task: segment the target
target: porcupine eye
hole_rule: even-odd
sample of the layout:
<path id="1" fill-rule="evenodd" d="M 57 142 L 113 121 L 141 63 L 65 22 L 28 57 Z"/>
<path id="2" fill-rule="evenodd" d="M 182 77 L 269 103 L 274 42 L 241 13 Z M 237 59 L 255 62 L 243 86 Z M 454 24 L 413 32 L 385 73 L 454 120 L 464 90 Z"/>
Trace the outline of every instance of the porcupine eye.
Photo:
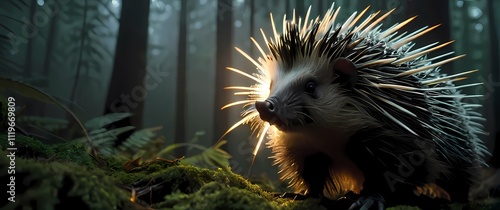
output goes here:
<path id="1" fill-rule="evenodd" d="M 304 89 L 305 93 L 309 94 L 311 97 L 315 98 L 316 86 L 318 85 L 313 81 L 309 81 L 306 85 Z"/>

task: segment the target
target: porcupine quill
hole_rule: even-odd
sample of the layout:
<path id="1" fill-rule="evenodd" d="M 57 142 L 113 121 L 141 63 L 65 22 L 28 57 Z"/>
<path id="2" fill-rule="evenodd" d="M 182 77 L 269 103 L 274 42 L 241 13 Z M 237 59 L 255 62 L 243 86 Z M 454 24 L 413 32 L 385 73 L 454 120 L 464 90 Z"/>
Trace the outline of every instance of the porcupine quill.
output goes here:
<path id="1" fill-rule="evenodd" d="M 381 23 L 394 9 L 380 16 L 378 11 L 361 20 L 369 7 L 359 13 L 355 12 L 343 23 L 337 23 L 336 18 L 340 10 L 332 5 L 323 18 L 309 19 L 310 7 L 304 19 L 296 18 L 295 10 L 291 21 L 283 18 L 282 34 L 278 34 L 272 15 L 271 20 L 274 37 L 269 37 L 261 30 L 267 52 L 255 39 L 250 38 L 262 55 L 256 60 L 238 48 L 239 52 L 257 67 L 258 72 L 251 74 L 235 68 L 227 69 L 256 81 L 255 85 L 249 87 L 233 86 L 225 88 L 238 91 L 234 95 L 246 95 L 247 99 L 230 103 L 221 109 L 243 104 L 242 119 L 229 128 L 225 135 L 240 125 L 249 123 L 253 131 L 257 131 L 258 144 L 253 152 L 254 158 L 266 136 L 273 155 L 274 163 L 279 166 L 281 179 L 289 181 L 290 185 L 296 192 L 312 196 L 321 196 L 334 200 L 350 192 L 361 196 L 351 208 L 376 205 L 380 208 L 395 204 L 404 197 L 421 195 L 454 201 L 467 201 L 469 188 L 473 183 L 476 168 L 486 165 L 483 159 L 489 152 L 477 135 L 485 134 L 478 122 L 485 120 L 473 109 L 481 105 L 464 103 L 461 99 L 481 96 L 460 94 L 461 88 L 482 85 L 478 83 L 455 86 L 453 82 L 465 79 L 477 69 L 451 75 L 440 74 L 440 66 L 460 58 L 464 55 L 447 58 L 454 53 L 448 53 L 432 58 L 426 57 L 429 53 L 452 43 L 451 41 L 442 44 L 432 43 L 415 50 L 413 41 L 439 26 L 425 27 L 408 34 L 398 32 L 402 27 L 416 18 L 414 17 L 383 30 Z"/>

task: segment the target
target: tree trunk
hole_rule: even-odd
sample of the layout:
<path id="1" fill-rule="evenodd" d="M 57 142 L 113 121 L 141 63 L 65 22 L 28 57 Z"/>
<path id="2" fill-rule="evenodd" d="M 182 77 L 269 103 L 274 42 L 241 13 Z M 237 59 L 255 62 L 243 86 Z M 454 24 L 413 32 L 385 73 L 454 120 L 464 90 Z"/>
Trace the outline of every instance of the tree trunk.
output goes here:
<path id="1" fill-rule="evenodd" d="M 229 75 L 226 70 L 226 67 L 231 65 L 233 49 L 233 42 L 232 7 L 232 0 L 218 0 L 217 13 L 216 47 L 216 65 L 215 88 L 216 88 L 214 112 L 216 116 L 213 123 L 214 131 L 213 141 L 216 142 L 228 128 L 228 111 L 222 111 L 219 109 L 229 101 L 226 93 L 222 94 L 221 90 L 228 85 Z"/>
<path id="2" fill-rule="evenodd" d="M 146 96 L 146 89 L 144 85 L 144 81 L 146 74 L 146 65 L 149 11 L 150 7 L 150 1 L 123 0 L 122 5 L 119 23 L 120 23 L 116 47 L 113 71 L 105 104 L 104 114 L 122 112 L 131 112 L 133 115 L 128 123 L 138 128 L 142 128 L 143 120 L 144 103 Z"/>
<path id="3" fill-rule="evenodd" d="M 83 52 L 85 48 L 84 45 L 88 34 L 87 33 L 87 20 L 88 0 L 84 0 L 83 13 L 83 17 L 82 26 L 80 34 L 80 48 L 78 52 L 78 58 L 77 65 L 74 82 L 73 85 L 70 97 L 70 101 L 75 101 L 76 91 L 78 87 L 81 69 L 82 68 L 82 64 Z M 72 105 L 71 103 L 70 108 L 72 108 L 73 104 Z"/>
<path id="4" fill-rule="evenodd" d="M 51 19 L 50 22 L 50 26 L 47 38 L 47 45 L 45 51 L 44 64 L 43 62 L 42 74 L 48 77 L 50 76 L 51 62 L 51 60 L 53 56 L 53 51 L 55 46 L 55 42 L 57 34 L 57 22 L 59 14 L 60 13 L 56 13 Z M 47 88 L 50 88 L 49 80 L 47 77 L 44 81 L 43 86 Z M 41 107 L 42 113 L 40 114 L 45 115 L 45 110 L 46 104 L 41 104 L 40 109 Z"/>
<path id="5" fill-rule="evenodd" d="M 28 79 L 32 78 L 33 74 L 33 69 L 32 65 L 33 59 L 34 39 L 36 39 L 36 36 L 26 40 L 27 41 L 26 52 L 24 61 L 23 78 Z M 25 104 L 31 104 L 26 110 L 24 114 L 29 115 L 40 115 L 42 110 L 40 108 L 40 103 L 36 101 L 34 102 L 29 101 L 31 102 L 26 101 Z M 29 17 L 28 21 L 33 24 L 33 19 L 34 15 L 36 12 L 36 8 L 38 5 L 36 0 L 31 0 L 30 8 L 29 13 Z M 30 84 L 33 85 L 37 86 L 40 84 Z"/>
<path id="6" fill-rule="evenodd" d="M 186 26 L 187 4 L 188 2 L 185 0 L 181 0 L 180 20 L 179 25 L 178 54 L 177 72 L 176 85 L 176 121 L 174 139 L 174 143 L 182 143 L 186 141 L 186 134 L 185 136 L 186 128 L 185 121 L 186 96 L 187 92 L 186 91 L 186 44 L 187 30 Z M 186 151 L 185 149 L 179 149 L 176 156 L 181 157 L 179 156 L 185 155 Z"/>
<path id="7" fill-rule="evenodd" d="M 33 44 L 33 40 L 35 37 L 28 39 L 25 60 L 24 75 L 22 75 L 26 78 L 30 78 L 32 75 L 32 62 Z M 29 21 L 31 22 L 33 19 L 34 13 L 35 15 L 37 5 L 38 5 L 36 0 L 32 0 L 31 2 L 30 9 Z"/>
<path id="8" fill-rule="evenodd" d="M 42 74 L 46 76 L 50 74 L 51 62 L 51 60 L 53 53 L 54 46 L 56 38 L 57 24 L 58 14 L 55 14 L 55 16 L 51 18 L 49 31 L 48 34 L 47 38 L 48 38 L 45 52 L 45 56 L 43 65 Z M 47 80 L 44 85 L 48 86 L 48 80 Z"/>
<path id="9" fill-rule="evenodd" d="M 256 37 L 254 36 L 255 24 L 254 18 L 255 10 L 255 0 L 249 0 L 250 8 L 250 37 Z M 250 54 L 252 57 L 254 52 L 254 48 L 253 44 L 250 48 Z"/>

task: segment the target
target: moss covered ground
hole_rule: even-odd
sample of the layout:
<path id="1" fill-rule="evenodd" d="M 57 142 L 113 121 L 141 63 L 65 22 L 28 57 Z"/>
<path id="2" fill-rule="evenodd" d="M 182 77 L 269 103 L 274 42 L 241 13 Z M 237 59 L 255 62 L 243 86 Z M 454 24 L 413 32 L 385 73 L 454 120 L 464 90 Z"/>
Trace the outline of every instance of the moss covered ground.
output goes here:
<path id="1" fill-rule="evenodd" d="M 83 144 L 75 142 L 51 145 L 46 145 L 33 138 L 18 135 L 16 139 L 15 180 L 15 202 L 10 202 L 5 199 L 0 200 L 0 209 L 10 210 L 19 209 L 36 209 L 40 210 L 61 209 L 101 209 L 105 210 L 114 209 L 259 209 L 326 209 L 319 204 L 319 199 L 310 198 L 299 200 L 277 197 L 239 175 L 231 172 L 228 168 L 208 169 L 161 160 L 149 162 L 133 168 L 123 166 L 131 163 L 115 157 L 102 157 L 107 162 L 107 166 L 98 166 L 86 150 Z M 0 153 L 0 180 L 9 180 L 10 174 L 7 173 L 10 162 L 6 149 L 7 139 L 6 135 L 0 135 L 0 145 L 3 149 Z M 490 207 L 469 204 L 464 206 L 456 204 L 450 205 L 451 209 L 495 209 Z M 415 207 L 399 206 L 390 209 L 396 210 L 419 209 Z"/>

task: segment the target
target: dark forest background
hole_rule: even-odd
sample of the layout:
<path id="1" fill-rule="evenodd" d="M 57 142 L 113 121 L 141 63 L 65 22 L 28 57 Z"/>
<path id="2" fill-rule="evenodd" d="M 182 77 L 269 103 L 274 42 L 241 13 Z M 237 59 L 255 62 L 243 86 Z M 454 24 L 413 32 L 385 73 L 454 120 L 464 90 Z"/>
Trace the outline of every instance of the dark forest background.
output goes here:
<path id="1" fill-rule="evenodd" d="M 291 14 L 293 7 L 298 15 L 304 16 L 309 5 L 313 5 L 311 13 L 313 17 L 326 12 L 333 0 L 291 0 L 287 1 L 245 0 L 9 0 L 1 0 L 0 8 L 0 77 L 8 78 L 32 85 L 55 97 L 70 107 L 82 121 L 115 112 L 131 112 L 135 114 L 127 121 L 122 123 L 140 128 L 163 126 L 159 133 L 166 138 L 166 144 L 189 142 L 210 146 L 239 118 L 240 109 L 234 108 L 220 111 L 220 107 L 238 98 L 222 88 L 229 85 L 252 85 L 251 81 L 224 69 L 231 66 L 251 72 L 256 68 L 235 50 L 236 46 L 257 57 L 256 48 L 251 45 L 251 35 L 261 42 L 260 27 L 270 35 L 269 12 L 273 13 L 276 21 L 281 22 L 284 13 Z M 439 28 L 417 40 L 417 46 L 422 46 L 436 41 L 443 42 L 455 40 L 454 44 L 434 54 L 451 51 L 468 56 L 454 63 L 443 66 L 443 71 L 450 73 L 479 69 L 467 82 L 484 82 L 484 86 L 467 90 L 472 94 L 484 94 L 485 98 L 475 101 L 484 106 L 481 110 L 488 120 L 484 125 L 490 136 L 484 139 L 489 147 L 493 147 L 494 139 L 500 129 L 500 72 L 499 39 L 500 1 L 492 0 L 451 0 L 447 1 L 421 0 L 393 0 L 347 1 L 336 1 L 336 7 L 342 6 L 338 19 L 342 21 L 355 11 L 360 11 L 371 4 L 370 13 L 381 9 L 383 13 L 393 8 L 398 9 L 382 23 L 387 26 L 416 15 L 417 19 L 403 29 L 410 31 L 429 25 L 442 24 Z M 19 98 L 18 104 L 23 106 L 24 123 L 32 126 L 26 129 L 32 134 L 51 139 L 50 132 L 33 127 L 65 127 L 66 132 L 58 133 L 57 138 L 72 139 L 77 135 L 69 131 L 74 122 L 58 107 L 26 98 Z M 249 126 L 243 126 L 226 136 L 228 143 L 225 148 L 233 157 L 230 162 L 235 172 L 246 173 L 249 169 L 252 151 L 256 141 L 250 134 Z M 254 166 L 253 175 L 269 172 L 271 167 L 268 150 L 262 149 Z M 181 150 L 179 156 L 186 152 Z"/>

